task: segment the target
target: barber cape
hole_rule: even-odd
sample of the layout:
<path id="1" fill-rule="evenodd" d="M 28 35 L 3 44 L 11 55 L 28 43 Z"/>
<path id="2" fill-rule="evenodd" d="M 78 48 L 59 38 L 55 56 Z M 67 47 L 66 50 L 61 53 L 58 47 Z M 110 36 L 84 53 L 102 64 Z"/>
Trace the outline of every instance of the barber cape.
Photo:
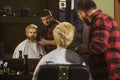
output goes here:
<path id="1" fill-rule="evenodd" d="M 45 56 L 45 51 L 43 47 L 39 45 L 39 43 L 37 41 L 33 42 L 29 42 L 29 40 L 27 39 L 23 41 L 16 47 L 16 48 L 13 54 L 12 58 L 19 58 L 19 51 L 22 51 L 22 57 L 23 59 L 24 55 L 28 55 L 28 58 L 41 58 L 44 54 Z"/>
<path id="2" fill-rule="evenodd" d="M 43 57 L 42 58 L 37 65 L 35 71 L 34 71 L 32 80 L 39 80 L 37 78 L 39 70 L 40 70 L 41 66 L 41 65 L 56 64 L 82 64 L 83 62 L 81 57 L 75 52 L 71 50 L 63 48 L 57 48 L 53 50 L 47 54 Z"/>

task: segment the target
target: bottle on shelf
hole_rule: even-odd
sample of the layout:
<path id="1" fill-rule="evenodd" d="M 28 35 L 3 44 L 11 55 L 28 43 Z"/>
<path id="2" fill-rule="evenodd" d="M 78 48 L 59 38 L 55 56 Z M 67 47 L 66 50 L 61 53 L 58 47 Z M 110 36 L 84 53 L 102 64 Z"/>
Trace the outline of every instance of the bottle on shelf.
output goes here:
<path id="1" fill-rule="evenodd" d="M 22 51 L 20 49 L 19 54 L 19 59 L 22 59 Z"/>
<path id="2" fill-rule="evenodd" d="M 0 70 L 3 70 L 3 61 L 4 60 L 0 59 Z"/>
<path id="3" fill-rule="evenodd" d="M 24 66 L 23 73 L 24 75 L 28 75 L 29 74 L 28 71 L 28 55 L 24 55 Z"/>

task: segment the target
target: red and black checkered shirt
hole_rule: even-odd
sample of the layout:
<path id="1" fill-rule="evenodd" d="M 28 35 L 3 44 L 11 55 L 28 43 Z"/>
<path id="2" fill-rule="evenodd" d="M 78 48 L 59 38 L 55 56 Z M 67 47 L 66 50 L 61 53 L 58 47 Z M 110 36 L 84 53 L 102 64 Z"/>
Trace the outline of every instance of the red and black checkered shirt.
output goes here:
<path id="1" fill-rule="evenodd" d="M 52 23 L 41 31 L 41 38 L 43 38 L 47 40 L 54 40 L 53 33 L 53 29 L 60 23 L 58 21 L 54 20 Z M 51 51 L 57 47 L 53 45 L 46 45 L 45 48 L 46 53 L 50 52 Z"/>
<path id="2" fill-rule="evenodd" d="M 88 63 L 94 80 L 120 80 L 120 32 L 118 24 L 115 21 L 115 20 L 106 14 L 102 13 L 102 11 L 101 10 L 97 10 L 92 16 L 92 22 L 90 31 L 89 40 L 90 38 L 89 43 L 89 45 L 90 55 L 88 59 L 87 58 L 87 63 Z"/>

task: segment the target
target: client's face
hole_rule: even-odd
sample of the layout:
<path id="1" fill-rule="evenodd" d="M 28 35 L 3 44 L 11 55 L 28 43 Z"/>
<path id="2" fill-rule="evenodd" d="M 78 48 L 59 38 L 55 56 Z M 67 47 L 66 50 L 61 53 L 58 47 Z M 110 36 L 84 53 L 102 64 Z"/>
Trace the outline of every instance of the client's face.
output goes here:
<path id="1" fill-rule="evenodd" d="M 35 41 L 36 39 L 37 34 L 37 30 L 35 29 L 29 29 L 27 33 L 26 34 L 27 38 L 31 41 Z"/>

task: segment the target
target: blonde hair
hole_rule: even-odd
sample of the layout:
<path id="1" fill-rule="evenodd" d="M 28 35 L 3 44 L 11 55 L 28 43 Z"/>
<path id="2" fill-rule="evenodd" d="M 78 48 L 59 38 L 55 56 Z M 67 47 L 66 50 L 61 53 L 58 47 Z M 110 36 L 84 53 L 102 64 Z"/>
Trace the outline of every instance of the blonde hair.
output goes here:
<path id="1" fill-rule="evenodd" d="M 31 29 L 36 29 L 36 31 L 38 27 L 34 24 L 31 24 L 27 26 L 25 30 L 26 33 L 28 33 L 28 30 Z"/>
<path id="2" fill-rule="evenodd" d="M 54 38 L 56 42 L 58 48 L 59 47 L 68 48 L 72 42 L 73 42 L 75 37 L 76 31 L 75 27 L 71 24 L 67 22 L 63 22 L 58 25 L 56 27 L 53 31 Z"/>

